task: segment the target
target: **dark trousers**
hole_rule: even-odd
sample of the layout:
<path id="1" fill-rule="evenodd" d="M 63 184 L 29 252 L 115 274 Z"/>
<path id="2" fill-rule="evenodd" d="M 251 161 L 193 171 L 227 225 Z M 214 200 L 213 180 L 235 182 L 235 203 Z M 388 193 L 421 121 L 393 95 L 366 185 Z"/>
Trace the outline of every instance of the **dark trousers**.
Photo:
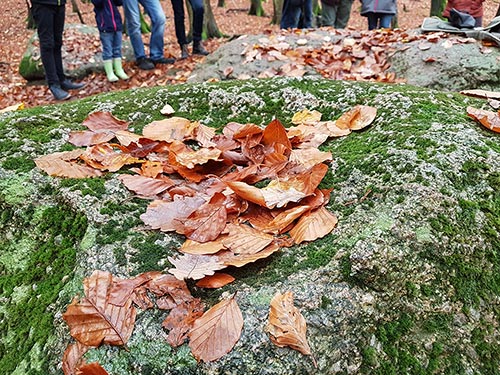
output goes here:
<path id="1" fill-rule="evenodd" d="M 187 44 L 186 34 L 185 29 L 184 20 L 185 16 L 183 0 L 171 0 L 172 5 L 174 13 L 174 19 L 175 31 L 177 40 L 180 45 Z M 193 41 L 201 41 L 202 37 L 204 10 L 203 0 L 188 0 L 191 6 L 193 11 Z"/>
<path id="2" fill-rule="evenodd" d="M 40 45 L 40 52 L 42 63 L 44 67 L 47 82 L 49 86 L 56 84 L 60 84 L 65 78 L 63 68 L 61 48 L 62 50 L 63 36 L 65 17 L 65 6 L 47 5 L 34 3 L 32 9 L 34 19 L 37 25 L 37 29 Z"/>

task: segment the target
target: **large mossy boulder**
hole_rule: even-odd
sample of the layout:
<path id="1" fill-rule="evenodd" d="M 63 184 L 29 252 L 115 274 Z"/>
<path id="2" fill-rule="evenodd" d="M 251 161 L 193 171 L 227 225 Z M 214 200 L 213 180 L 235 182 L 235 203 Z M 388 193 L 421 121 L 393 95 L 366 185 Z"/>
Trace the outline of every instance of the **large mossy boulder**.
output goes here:
<path id="1" fill-rule="evenodd" d="M 73 148 L 67 143 L 68 131 L 79 128 L 89 112 L 106 110 L 129 122 L 136 133 L 153 120 L 161 119 L 160 109 L 168 102 L 177 114 L 219 129 L 231 121 L 264 125 L 276 117 L 288 126 L 294 113 L 304 108 L 319 110 L 325 119 L 335 119 L 358 103 L 378 107 L 378 117 L 369 128 L 325 143 L 321 148 L 332 152 L 334 162 L 321 186 L 333 189 L 328 207 L 340 220 L 332 234 L 311 243 L 295 246 L 240 269 L 228 269 L 237 281 L 219 290 L 205 291 L 189 283 L 191 291 L 210 305 L 235 291 L 244 319 L 243 336 L 231 352 L 214 363 L 196 363 L 186 344 L 174 350 L 167 345 L 161 323 L 167 312 L 151 310 L 138 312 L 136 327 L 126 348 L 104 346 L 87 353 L 87 362 L 98 360 L 111 375 L 156 374 L 494 374 L 500 373 L 500 135 L 483 128 L 466 116 L 466 106 L 487 107 L 486 101 L 411 86 L 371 84 L 310 79 L 276 79 L 162 87 L 106 94 L 78 101 L 3 114 L 0 118 L 0 293 L 0 367 L 5 374 L 61 374 L 61 357 L 70 337 L 62 315 L 74 295 L 82 292 L 82 280 L 98 268 L 124 278 L 149 270 L 167 271 L 170 265 L 167 259 L 184 240 L 179 236 L 146 229 L 139 218 L 149 202 L 132 195 L 112 173 L 101 178 L 76 180 L 50 177 L 36 168 L 32 159 L 45 154 Z M 275 347 L 264 331 L 273 294 L 290 290 L 294 293 L 296 306 L 301 310 L 308 324 L 307 336 L 318 365 L 315 369 L 312 359 L 291 349 Z"/>

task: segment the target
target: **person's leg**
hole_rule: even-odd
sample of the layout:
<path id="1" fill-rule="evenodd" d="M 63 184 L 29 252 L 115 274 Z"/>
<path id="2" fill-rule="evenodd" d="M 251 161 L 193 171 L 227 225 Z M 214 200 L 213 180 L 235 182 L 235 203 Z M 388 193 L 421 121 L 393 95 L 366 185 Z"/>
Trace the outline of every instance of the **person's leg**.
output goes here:
<path id="1" fill-rule="evenodd" d="M 45 73 L 47 83 L 49 87 L 53 85 L 59 84 L 59 78 L 57 74 L 56 65 L 54 57 L 54 51 L 55 45 L 53 31 L 53 22 L 55 15 L 55 7 L 51 6 L 42 5 L 34 3 L 32 8 L 34 19 L 37 25 L 37 30 L 40 46 L 40 54 Z"/>
<path id="2" fill-rule="evenodd" d="M 115 74 L 113 70 L 113 64 L 112 60 L 113 56 L 113 45 L 114 33 L 108 32 L 99 32 L 100 37 L 102 49 L 102 54 L 103 64 L 107 79 L 111 82 L 115 82 L 118 81 L 118 77 Z"/>
<path id="3" fill-rule="evenodd" d="M 334 25 L 336 29 L 342 29 L 346 28 L 349 20 L 352 6 L 353 0 L 340 0 L 340 2 L 338 5 L 337 14 L 335 22 L 335 25 Z"/>
<path id="4" fill-rule="evenodd" d="M 164 31 L 166 19 L 165 14 L 160 4 L 159 0 L 139 0 L 140 4 L 143 6 L 145 11 L 148 15 L 151 20 L 151 32 L 149 50 L 150 48 L 150 59 L 153 61 L 161 61 L 164 57 Z"/>
<path id="5" fill-rule="evenodd" d="M 368 28 L 369 30 L 373 30 L 377 28 L 378 24 L 378 18 L 375 13 L 371 12 L 369 12 L 368 14 L 367 12 Z"/>
<path id="6" fill-rule="evenodd" d="M 185 26 L 184 22 L 185 18 L 184 5 L 183 0 L 171 0 L 174 16 L 174 20 L 175 32 L 177 40 L 180 46 L 187 44 L 187 40 L 185 30 Z"/>
<path id="7" fill-rule="evenodd" d="M 138 0 L 123 0 L 123 5 L 126 25 L 129 38 L 134 51 L 134 53 L 136 60 L 144 59 L 146 57 L 145 54 L 144 46 L 141 35 L 140 14 L 139 4 Z"/>
<path id="8" fill-rule="evenodd" d="M 53 49 L 56 72 L 60 83 L 64 82 L 66 78 L 64 72 L 62 58 L 62 53 L 63 37 L 65 18 L 65 6 L 58 6 L 55 13 L 53 26 L 54 28 L 54 51 Z"/>
<path id="9" fill-rule="evenodd" d="M 482 27 L 483 19 L 482 15 L 481 17 L 477 17 L 473 18 L 475 19 L 475 27 Z"/>
<path id="10" fill-rule="evenodd" d="M 313 5 L 312 0 L 304 0 L 303 9 L 302 7 L 303 15 L 303 28 L 312 28 L 313 26 Z"/>
<path id="11" fill-rule="evenodd" d="M 285 0 L 283 6 L 282 17 L 280 25 L 280 29 L 297 28 L 298 26 L 299 20 L 301 12 L 301 7 L 293 5 L 291 0 Z"/>
<path id="12" fill-rule="evenodd" d="M 337 6 L 333 6 L 323 3 L 321 3 L 322 11 L 322 26 L 335 26 L 335 23 L 337 15 Z"/>
<path id="13" fill-rule="evenodd" d="M 391 20 L 392 22 L 393 15 L 389 14 L 379 14 L 379 27 L 382 28 L 390 28 L 391 26 Z"/>
<path id="14" fill-rule="evenodd" d="M 121 79 L 125 80 L 129 78 L 123 69 L 122 62 L 121 54 L 122 44 L 122 34 L 121 30 L 116 32 L 112 33 L 113 37 L 112 42 L 113 70 L 116 76 Z"/>
<path id="15" fill-rule="evenodd" d="M 204 16 L 204 9 L 203 0 L 189 0 L 193 11 L 193 41 L 201 41 L 202 39 L 203 22 Z"/>

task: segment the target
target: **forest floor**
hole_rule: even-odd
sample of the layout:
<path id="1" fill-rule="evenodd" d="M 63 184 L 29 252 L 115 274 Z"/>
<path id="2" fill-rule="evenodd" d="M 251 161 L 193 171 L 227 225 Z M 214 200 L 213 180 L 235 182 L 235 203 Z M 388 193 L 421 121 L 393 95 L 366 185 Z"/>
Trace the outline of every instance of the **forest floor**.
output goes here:
<path id="1" fill-rule="evenodd" d="M 41 82 L 29 83 L 19 75 L 18 68 L 29 38 L 33 35 L 33 30 L 26 29 L 27 9 L 26 3 L 18 0 L 3 0 L 0 4 L 0 73 L 0 109 L 16 104 L 22 103 L 31 107 L 55 102 L 46 86 Z M 177 60 L 173 65 L 158 67 L 151 71 L 141 71 L 131 62 L 125 63 L 125 70 L 132 78 L 125 82 L 109 83 L 103 73 L 93 73 L 83 80 L 88 85 L 78 92 L 73 93 L 73 98 L 82 98 L 103 92 L 127 89 L 133 87 L 183 83 L 197 64 L 203 61 L 203 57 L 191 57 L 185 60 Z M 277 31 L 279 26 L 271 24 L 273 1 L 267 0 L 263 1 L 266 17 L 248 16 L 250 0 L 226 0 L 225 7 L 217 7 L 217 0 L 211 0 L 212 9 L 219 29 L 226 37 L 205 41 L 206 48 L 212 52 L 234 35 L 253 34 L 270 34 Z M 398 0 L 398 23 L 400 28 L 410 29 L 419 28 L 423 19 L 429 15 L 430 0 Z M 175 38 L 171 3 L 167 0 L 160 0 L 167 16 L 167 23 L 165 33 L 165 47 L 166 55 L 177 57 L 180 51 Z M 355 30 L 367 30 L 367 20 L 359 15 L 360 2 L 356 0 L 353 5 L 348 28 Z M 80 11 L 86 24 L 94 25 L 95 21 L 92 4 L 77 0 Z M 488 24 L 495 15 L 500 0 L 485 0 L 484 26 Z M 80 23 L 77 13 L 72 11 L 70 1 L 67 7 L 66 23 Z M 97 39 L 94 44 L 82 46 L 90 58 L 101 47 Z M 72 38 L 65 38 L 65 48 L 79 47 L 80 41 Z M 149 40 L 147 35 L 145 41 Z"/>

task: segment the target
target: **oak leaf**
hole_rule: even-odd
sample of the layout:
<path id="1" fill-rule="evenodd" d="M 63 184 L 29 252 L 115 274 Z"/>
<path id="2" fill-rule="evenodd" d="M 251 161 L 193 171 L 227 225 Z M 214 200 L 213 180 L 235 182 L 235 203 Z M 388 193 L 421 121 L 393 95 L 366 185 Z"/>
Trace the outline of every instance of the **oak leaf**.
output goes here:
<path id="1" fill-rule="evenodd" d="M 273 343 L 280 347 L 288 346 L 306 355 L 311 355 L 311 350 L 307 341 L 306 334 L 306 321 L 298 309 L 293 304 L 293 293 L 289 291 L 282 294 L 278 292 L 273 298 L 270 305 L 269 322 L 265 330 L 270 334 L 270 338 Z"/>
<path id="2" fill-rule="evenodd" d="M 214 255 L 211 256 L 207 255 L 197 255 L 185 254 L 176 258 L 168 257 L 169 262 L 176 268 L 171 268 L 167 271 L 174 275 L 178 280 L 191 279 L 197 280 L 201 279 L 207 275 L 213 275 L 216 271 L 227 267 L 222 263 L 221 263 L 218 257 Z"/>
<path id="3" fill-rule="evenodd" d="M 498 133 L 500 133 L 500 116 L 499 112 L 496 112 L 479 109 L 470 106 L 466 108 L 468 116 L 475 120 L 491 131 Z"/>
<path id="4" fill-rule="evenodd" d="M 189 346 L 195 358 L 199 361 L 209 362 L 217 360 L 229 352 L 239 340 L 243 326 L 243 317 L 239 307 L 236 302 L 234 294 L 231 298 L 220 302 L 204 313 L 202 317 L 198 318 L 195 322 L 189 334 Z"/>

